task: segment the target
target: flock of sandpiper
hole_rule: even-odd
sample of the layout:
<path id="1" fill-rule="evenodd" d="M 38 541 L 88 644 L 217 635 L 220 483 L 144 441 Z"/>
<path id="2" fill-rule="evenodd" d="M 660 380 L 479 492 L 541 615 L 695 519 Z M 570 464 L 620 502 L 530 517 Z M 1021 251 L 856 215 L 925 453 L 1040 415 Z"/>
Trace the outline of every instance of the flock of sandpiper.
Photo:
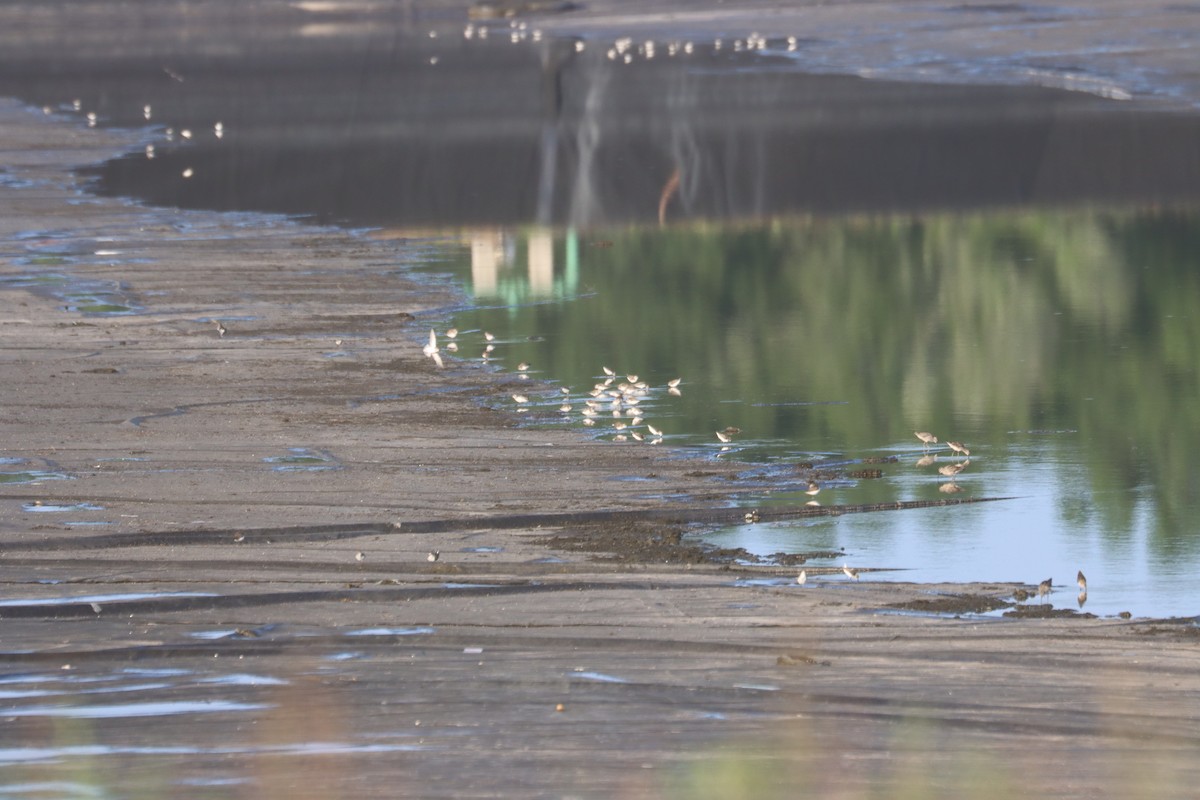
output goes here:
<path id="1" fill-rule="evenodd" d="M 639 406 L 653 389 L 636 374 L 627 374 L 622 378 L 612 368 L 601 366 L 603 377 L 587 392 L 581 410 L 583 425 L 593 426 L 606 414 L 611 415 L 615 441 L 647 441 L 653 444 L 661 443 L 664 433 L 644 419 Z M 945 493 L 962 491 L 953 480 L 970 465 L 970 449 L 961 442 L 946 440 L 945 444 L 952 453 L 963 456 L 963 461 L 938 467 L 938 472 L 950 480 L 938 488 Z M 926 454 L 917 462 L 917 466 L 928 466 L 936 462 L 936 454 L 931 452 L 931 447 L 939 444 L 939 438 L 928 431 L 915 431 L 914 435 L 923 445 Z M 430 329 L 428 341 L 422 351 L 440 367 L 444 366 L 438 336 L 435 330 Z M 563 396 L 559 411 L 566 416 L 574 413 L 573 397 L 570 389 L 564 385 L 559 390 Z M 480 358 L 487 362 L 495 350 L 494 334 L 483 331 L 484 346 Z M 458 329 L 450 328 L 445 333 L 445 349 L 450 352 L 458 352 Z M 741 430 L 731 426 L 715 432 L 719 443 L 728 444 Z M 1080 591 L 1077 599 L 1081 609 L 1087 599 L 1087 582 L 1083 572 L 1078 571 L 1077 581 Z M 1053 579 L 1049 578 L 1039 583 L 1036 594 L 1040 600 L 1046 598 L 1052 591 Z M 860 580 L 860 570 L 843 563 L 842 572 L 849 580 Z M 679 397 L 681 378 L 674 378 L 666 383 L 667 393 Z M 814 498 L 822 489 L 817 482 L 809 481 L 805 493 Z M 520 406 L 527 406 L 531 401 L 527 395 L 514 393 L 511 399 Z M 515 367 L 521 378 L 527 379 L 530 367 L 525 361 Z M 807 571 L 801 570 L 795 580 L 802 587 L 808 580 Z M 755 522 L 759 519 L 756 511 L 745 514 L 747 522 Z M 806 505 L 820 505 L 814 499 Z"/>

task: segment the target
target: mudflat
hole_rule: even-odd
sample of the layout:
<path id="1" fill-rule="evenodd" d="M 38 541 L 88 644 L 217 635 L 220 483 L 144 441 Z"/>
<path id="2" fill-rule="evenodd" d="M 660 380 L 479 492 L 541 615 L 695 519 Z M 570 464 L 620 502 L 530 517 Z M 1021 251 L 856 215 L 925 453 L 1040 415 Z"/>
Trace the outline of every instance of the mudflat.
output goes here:
<path id="1" fill-rule="evenodd" d="M 1200 769 L 1200 634 L 1191 622 L 1053 616 L 980 618 L 975 611 L 1017 609 L 1014 594 L 1030 585 L 918 585 L 872 580 L 868 564 L 855 582 L 835 568 L 809 569 L 803 587 L 794 580 L 802 564 L 764 565 L 694 547 L 687 534 L 698 521 L 712 522 L 751 481 L 732 464 L 692 461 L 662 446 L 589 442 L 574 432 L 533 427 L 511 394 L 557 390 L 453 360 L 440 370 L 421 350 L 458 299 L 452 289 L 410 279 L 402 267 L 422 254 L 422 241 L 380 240 L 277 218 L 157 209 L 86 195 L 73 171 L 133 147 L 137 134 L 92 129 L 5 101 L 1 106 L 0 239 L 4 483 L 0 487 L 0 780 L 9 787 L 70 784 L 120 794 L 223 796 L 682 796 L 912 796 L 1191 797 Z"/>

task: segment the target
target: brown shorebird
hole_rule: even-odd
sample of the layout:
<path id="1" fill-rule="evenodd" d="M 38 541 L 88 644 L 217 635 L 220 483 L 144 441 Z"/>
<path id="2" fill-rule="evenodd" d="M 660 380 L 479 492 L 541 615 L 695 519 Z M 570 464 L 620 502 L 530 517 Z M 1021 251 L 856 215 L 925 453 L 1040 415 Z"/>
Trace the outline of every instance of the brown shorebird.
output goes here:
<path id="1" fill-rule="evenodd" d="M 915 431 L 914 434 L 923 444 L 926 449 L 928 449 L 929 445 L 938 443 L 938 438 L 931 433 L 923 431 Z"/>
<path id="2" fill-rule="evenodd" d="M 941 475 L 952 478 L 959 474 L 967 465 L 967 461 L 955 464 L 950 464 L 939 467 L 938 471 Z"/>
<path id="3" fill-rule="evenodd" d="M 961 442 L 951 441 L 947 441 L 946 444 L 953 452 L 960 453 L 964 456 L 969 457 L 970 455 L 970 450 L 964 446 Z"/>
<path id="4" fill-rule="evenodd" d="M 1039 584 L 1037 592 L 1039 598 L 1043 598 L 1049 595 L 1052 589 L 1052 578 L 1048 578 Z"/>
<path id="5" fill-rule="evenodd" d="M 850 568 L 849 566 L 844 564 L 842 570 L 845 575 L 849 578 L 856 581 L 859 580 L 859 570 L 854 568 Z"/>
<path id="6" fill-rule="evenodd" d="M 220 320 L 214 320 L 218 337 L 221 338 L 227 333 L 227 329 Z"/>
<path id="7" fill-rule="evenodd" d="M 1086 596 L 1087 588 L 1087 581 L 1086 577 L 1080 569 L 1077 574 L 1077 583 L 1082 593 Z"/>

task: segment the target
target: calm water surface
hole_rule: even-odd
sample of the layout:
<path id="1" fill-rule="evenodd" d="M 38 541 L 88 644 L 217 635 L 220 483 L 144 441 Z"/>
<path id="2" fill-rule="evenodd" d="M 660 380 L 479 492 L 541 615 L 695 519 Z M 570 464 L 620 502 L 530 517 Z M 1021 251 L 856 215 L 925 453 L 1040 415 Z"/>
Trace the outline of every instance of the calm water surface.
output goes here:
<path id="1" fill-rule="evenodd" d="M 55 109 L 96 110 L 102 123 L 145 127 L 148 148 L 94 170 L 96 191 L 172 206 L 288 213 L 436 246 L 469 300 L 436 324 L 460 328 L 457 358 L 480 359 L 485 330 L 495 334 L 494 369 L 514 372 L 521 361 L 531 364 L 529 424 L 568 425 L 598 439 L 616 439 L 611 413 L 585 428 L 580 401 L 608 367 L 655 387 L 640 409 L 664 441 L 700 459 L 737 459 L 771 477 L 777 491 L 738 500 L 749 509 L 804 503 L 794 465 L 893 457 L 877 479 L 825 481 L 819 499 L 825 505 L 968 497 L 1012 497 L 996 503 L 737 526 L 710 539 L 763 554 L 844 547 L 851 565 L 894 569 L 870 580 L 1055 582 L 1054 605 L 1076 607 L 1075 571 L 1090 578 L 1087 612 L 1190 616 L 1199 613 L 1200 483 L 1193 463 L 1200 437 L 1200 124 L 1194 116 L 1147 113 L 1083 93 L 996 86 L 935 86 L 803 74 L 803 51 L 774 38 L 755 53 L 708 48 L 651 59 L 641 45 L 611 58 L 612 43 L 489 37 L 376 37 L 365 42 L 279 41 L 249 55 L 175 52 L 167 69 L 159 53 L 125 55 L 98 72 L 84 56 L 56 69 L 6 69 L 0 90 Z M 966 443 L 972 453 L 949 494 L 937 467 L 962 462 L 941 448 L 925 463 L 916 429 Z M 572 388 L 570 413 L 560 412 L 559 384 Z M 726 446 L 713 433 L 730 425 L 742 431 Z M 681 377 L 678 396 L 664 387 Z"/>

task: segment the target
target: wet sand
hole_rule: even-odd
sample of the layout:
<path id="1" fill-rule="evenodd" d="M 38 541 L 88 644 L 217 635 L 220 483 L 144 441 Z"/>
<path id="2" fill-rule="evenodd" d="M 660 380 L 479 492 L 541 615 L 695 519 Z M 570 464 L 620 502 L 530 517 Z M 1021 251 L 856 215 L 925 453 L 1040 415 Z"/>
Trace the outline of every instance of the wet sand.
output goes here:
<path id="1" fill-rule="evenodd" d="M 153 209 L 84 195 L 70 170 L 126 150 L 134 136 L 85 128 L 3 102 L 0 200 L 3 432 L 5 473 L 45 471 L 45 478 L 0 486 L 0 574 L 4 598 L 56 603 L 0 605 L 0 677 L 44 691 L 0 700 L 0 776 L 6 784 L 76 780 L 120 793 L 256 796 L 793 796 L 797 788 L 824 796 L 987 796 L 1034 792 L 1051 797 L 1190 797 L 1199 770 L 1197 630 L 1189 621 L 969 618 L 954 613 L 1009 602 L 1021 584 L 928 586 L 846 579 L 837 569 L 810 570 L 806 587 L 793 584 L 797 567 L 748 566 L 698 553 L 685 536 L 694 515 L 749 487 L 734 465 L 682 458 L 665 447 L 588 442 L 575 432 L 527 428 L 509 396 L 529 383 L 458 363 L 440 371 L 420 352 L 424 336 L 458 300 L 452 289 L 409 280 L 402 265 L 425 252 L 422 241 L 379 241 L 276 219 Z M 138 308 L 129 316 L 95 316 L 64 310 L 79 287 Z M 31 273 L 62 275 L 60 284 L 29 284 Z M 299 447 L 316 462 L 280 464 Z M 36 509 L 84 503 L 100 507 L 51 512 Z"/>

